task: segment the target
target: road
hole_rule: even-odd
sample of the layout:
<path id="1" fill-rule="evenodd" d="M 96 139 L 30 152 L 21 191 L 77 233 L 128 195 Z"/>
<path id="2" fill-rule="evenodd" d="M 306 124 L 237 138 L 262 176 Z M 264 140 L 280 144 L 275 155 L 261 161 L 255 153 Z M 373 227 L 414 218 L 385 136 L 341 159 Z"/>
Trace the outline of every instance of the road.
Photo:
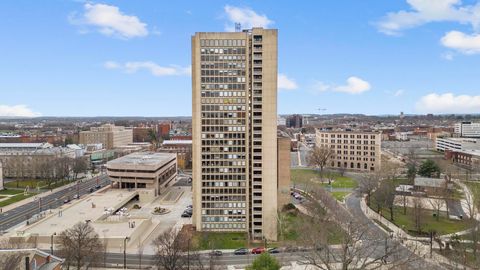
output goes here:
<path id="1" fill-rule="evenodd" d="M 64 204 L 64 200 L 68 198 L 71 199 L 78 193 L 80 196 L 89 193 L 90 188 L 95 188 L 96 185 L 104 186 L 110 183 L 110 181 L 106 175 L 96 177 L 78 184 L 52 193 L 46 196 L 40 198 L 32 202 L 27 203 L 0 214 L 0 231 L 4 232 L 12 227 L 24 222 L 36 214 L 46 210 L 56 208 Z"/>

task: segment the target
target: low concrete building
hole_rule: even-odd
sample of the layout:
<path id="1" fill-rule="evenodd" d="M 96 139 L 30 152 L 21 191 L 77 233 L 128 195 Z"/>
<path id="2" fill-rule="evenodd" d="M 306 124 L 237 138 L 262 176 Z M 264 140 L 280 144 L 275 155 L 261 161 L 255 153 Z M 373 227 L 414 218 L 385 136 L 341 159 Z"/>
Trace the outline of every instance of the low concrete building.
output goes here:
<path id="1" fill-rule="evenodd" d="M 436 195 L 442 192 L 446 189 L 453 189 L 453 184 L 451 183 L 447 183 L 446 179 L 440 178 L 415 177 L 414 182 L 414 190 L 416 191 L 420 191 L 424 192 L 429 195 Z"/>
<path id="2" fill-rule="evenodd" d="M 122 189 L 149 189 L 154 190 L 154 196 L 159 195 L 163 190 L 165 188 L 174 183 L 177 173 L 177 161 L 176 154 L 168 153 L 142 152 L 136 152 L 108 162 L 107 165 L 107 173 L 113 183 L 113 186 Z"/>

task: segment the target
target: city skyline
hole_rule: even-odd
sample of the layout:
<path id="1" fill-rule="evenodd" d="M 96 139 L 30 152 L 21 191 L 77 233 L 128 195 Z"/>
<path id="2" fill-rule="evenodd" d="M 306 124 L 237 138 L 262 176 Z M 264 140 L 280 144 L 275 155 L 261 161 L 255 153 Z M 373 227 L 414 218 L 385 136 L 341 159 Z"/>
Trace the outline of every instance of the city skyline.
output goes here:
<path id="1" fill-rule="evenodd" d="M 0 49 L 3 61 L 0 66 L 2 94 L 0 102 L 0 116 L 191 116 L 190 36 L 199 31 L 233 31 L 235 22 L 241 23 L 243 28 L 258 26 L 279 29 L 278 113 L 331 114 L 335 113 L 396 114 L 403 110 L 406 114 L 480 113 L 480 97 L 478 90 L 480 71 L 470 68 L 479 62 L 480 38 L 476 33 L 480 16 L 474 11 L 480 7 L 479 1 L 461 1 L 451 0 L 438 2 L 411 0 L 385 4 L 348 1 L 341 3 L 306 3 L 302 5 L 290 5 L 286 3 L 260 2 L 213 2 L 208 5 L 192 2 L 169 4 L 147 2 L 142 5 L 116 1 L 93 2 L 75 1 L 59 1 L 49 4 L 21 1 L 2 3 L 0 14 L 5 23 L 0 25 L 4 37 Z M 328 110 L 319 112 L 320 107 Z"/>

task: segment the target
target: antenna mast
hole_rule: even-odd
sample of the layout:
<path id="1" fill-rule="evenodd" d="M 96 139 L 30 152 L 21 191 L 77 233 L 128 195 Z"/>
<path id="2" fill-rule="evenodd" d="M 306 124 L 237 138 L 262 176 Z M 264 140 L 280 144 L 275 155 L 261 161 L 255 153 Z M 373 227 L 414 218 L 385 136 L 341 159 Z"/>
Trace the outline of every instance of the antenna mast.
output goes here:
<path id="1" fill-rule="evenodd" d="M 241 32 L 241 24 L 239 23 L 235 23 L 235 32 Z"/>

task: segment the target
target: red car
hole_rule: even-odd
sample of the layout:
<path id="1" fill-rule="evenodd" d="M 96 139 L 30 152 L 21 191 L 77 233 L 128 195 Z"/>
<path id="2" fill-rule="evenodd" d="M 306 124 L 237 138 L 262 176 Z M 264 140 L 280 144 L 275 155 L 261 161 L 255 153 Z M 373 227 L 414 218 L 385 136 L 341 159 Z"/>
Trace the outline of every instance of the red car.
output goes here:
<path id="1" fill-rule="evenodd" d="M 258 248 L 253 248 L 251 252 L 253 254 L 261 254 L 265 252 L 267 250 L 263 247 L 256 247 Z"/>

